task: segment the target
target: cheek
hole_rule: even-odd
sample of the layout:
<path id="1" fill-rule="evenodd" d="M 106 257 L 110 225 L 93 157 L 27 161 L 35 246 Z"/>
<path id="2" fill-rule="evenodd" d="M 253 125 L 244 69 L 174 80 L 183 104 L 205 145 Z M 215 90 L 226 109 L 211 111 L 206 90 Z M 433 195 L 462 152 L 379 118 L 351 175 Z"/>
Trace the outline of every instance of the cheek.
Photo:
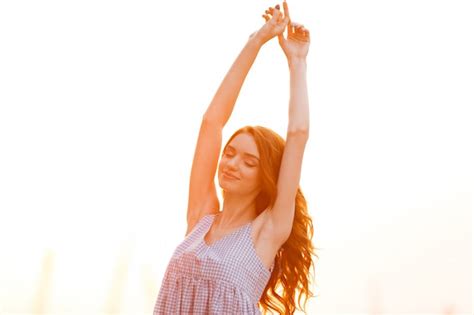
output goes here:
<path id="1" fill-rule="evenodd" d="M 224 167 L 226 163 L 226 161 L 224 157 L 222 157 L 218 163 L 218 170 L 221 171 Z"/>
<path id="2" fill-rule="evenodd" d="M 259 174 L 258 169 L 255 169 L 251 168 L 253 169 L 248 169 L 246 172 L 246 178 L 250 181 L 257 182 L 258 184 L 259 180 Z"/>
<path id="3" fill-rule="evenodd" d="M 217 172 L 218 176 L 220 176 L 222 172 L 223 167 L 223 163 L 221 161 L 218 165 Z"/>

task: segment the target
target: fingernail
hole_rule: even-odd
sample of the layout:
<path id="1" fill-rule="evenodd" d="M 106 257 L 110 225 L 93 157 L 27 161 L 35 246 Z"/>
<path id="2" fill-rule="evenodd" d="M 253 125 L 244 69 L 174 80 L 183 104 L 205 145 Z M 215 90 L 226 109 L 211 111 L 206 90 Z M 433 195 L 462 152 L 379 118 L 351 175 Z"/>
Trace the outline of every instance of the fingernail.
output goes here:
<path id="1" fill-rule="evenodd" d="M 279 10 L 280 9 L 280 5 L 278 4 L 274 7 Z"/>

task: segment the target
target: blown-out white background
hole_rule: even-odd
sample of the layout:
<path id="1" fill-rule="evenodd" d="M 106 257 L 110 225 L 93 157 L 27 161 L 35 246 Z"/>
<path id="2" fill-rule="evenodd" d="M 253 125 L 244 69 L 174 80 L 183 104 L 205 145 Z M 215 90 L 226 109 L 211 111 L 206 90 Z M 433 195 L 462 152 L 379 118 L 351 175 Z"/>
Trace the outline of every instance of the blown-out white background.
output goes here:
<path id="1" fill-rule="evenodd" d="M 220 83 L 249 36 L 265 21 L 260 16 L 273 2 L 252 0 L 235 2 L 213 1 L 44 1 L 0 2 L 0 313 L 94 313 L 150 314 L 169 258 L 184 235 L 188 180 L 200 119 Z M 315 298 L 309 304 L 310 314 L 349 313 L 472 313 L 472 204 L 473 178 L 472 117 L 474 76 L 473 6 L 471 1 L 294 1 L 289 2 L 293 20 L 304 24 L 311 32 L 312 42 L 308 59 L 308 82 L 311 111 L 311 134 L 305 157 L 301 184 L 314 219 L 316 245 L 319 249 L 316 270 Z M 234 114 L 225 129 L 224 140 L 241 125 L 260 124 L 285 134 L 289 94 L 287 65 L 276 39 L 263 47 L 241 91 Z"/>

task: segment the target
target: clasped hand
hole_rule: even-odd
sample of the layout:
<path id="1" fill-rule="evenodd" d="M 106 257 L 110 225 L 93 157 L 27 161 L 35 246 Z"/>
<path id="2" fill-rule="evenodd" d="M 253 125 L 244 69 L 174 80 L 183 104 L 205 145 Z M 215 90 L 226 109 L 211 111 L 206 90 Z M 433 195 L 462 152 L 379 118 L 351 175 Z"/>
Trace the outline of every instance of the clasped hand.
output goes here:
<path id="1" fill-rule="evenodd" d="M 309 30 L 305 28 L 302 24 L 291 22 L 288 5 L 284 0 L 283 5 L 284 13 L 281 12 L 278 4 L 275 8 L 271 7 L 264 12 L 266 13 L 261 16 L 265 19 L 265 24 L 256 32 L 251 35 L 260 36 L 262 43 L 265 43 L 277 35 L 278 37 L 279 44 L 289 61 L 295 59 L 305 59 L 308 53 L 310 41 L 310 35 Z M 287 31 L 287 35 L 285 39 L 284 35 L 285 28 Z"/>

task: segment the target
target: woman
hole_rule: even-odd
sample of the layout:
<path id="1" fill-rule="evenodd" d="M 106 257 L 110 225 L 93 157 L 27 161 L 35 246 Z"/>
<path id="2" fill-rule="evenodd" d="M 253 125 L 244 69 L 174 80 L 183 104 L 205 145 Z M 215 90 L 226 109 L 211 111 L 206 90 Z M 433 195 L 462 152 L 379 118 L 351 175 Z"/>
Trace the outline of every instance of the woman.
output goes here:
<path id="1" fill-rule="evenodd" d="M 294 313 L 297 307 L 296 293 L 306 301 L 312 294 L 309 288 L 309 270 L 313 263 L 312 258 L 314 251 L 311 241 L 313 230 L 312 221 L 307 212 L 305 200 L 299 188 L 299 182 L 303 155 L 309 132 L 309 115 L 306 76 L 306 61 L 310 40 L 309 31 L 301 25 L 290 22 L 288 4 L 283 2 L 284 14 L 280 12 L 279 5 L 264 12 L 265 24 L 251 36 L 224 79 L 203 117 L 194 157 L 190 179 L 187 219 L 188 226 L 185 239 L 176 249 L 167 268 L 153 314 L 260 314 L 259 305 L 264 311 L 271 310 L 286 314 Z M 242 85 L 261 47 L 276 35 L 287 58 L 290 72 L 290 89 L 289 118 L 286 142 L 274 132 L 264 127 L 244 127 L 235 132 L 224 147 L 219 166 L 218 162 L 221 146 L 222 130 L 230 116 Z M 223 204 L 221 209 L 217 196 L 214 179 L 217 168 L 218 181 L 223 193 Z M 287 38 L 282 34 L 287 27 Z"/>

